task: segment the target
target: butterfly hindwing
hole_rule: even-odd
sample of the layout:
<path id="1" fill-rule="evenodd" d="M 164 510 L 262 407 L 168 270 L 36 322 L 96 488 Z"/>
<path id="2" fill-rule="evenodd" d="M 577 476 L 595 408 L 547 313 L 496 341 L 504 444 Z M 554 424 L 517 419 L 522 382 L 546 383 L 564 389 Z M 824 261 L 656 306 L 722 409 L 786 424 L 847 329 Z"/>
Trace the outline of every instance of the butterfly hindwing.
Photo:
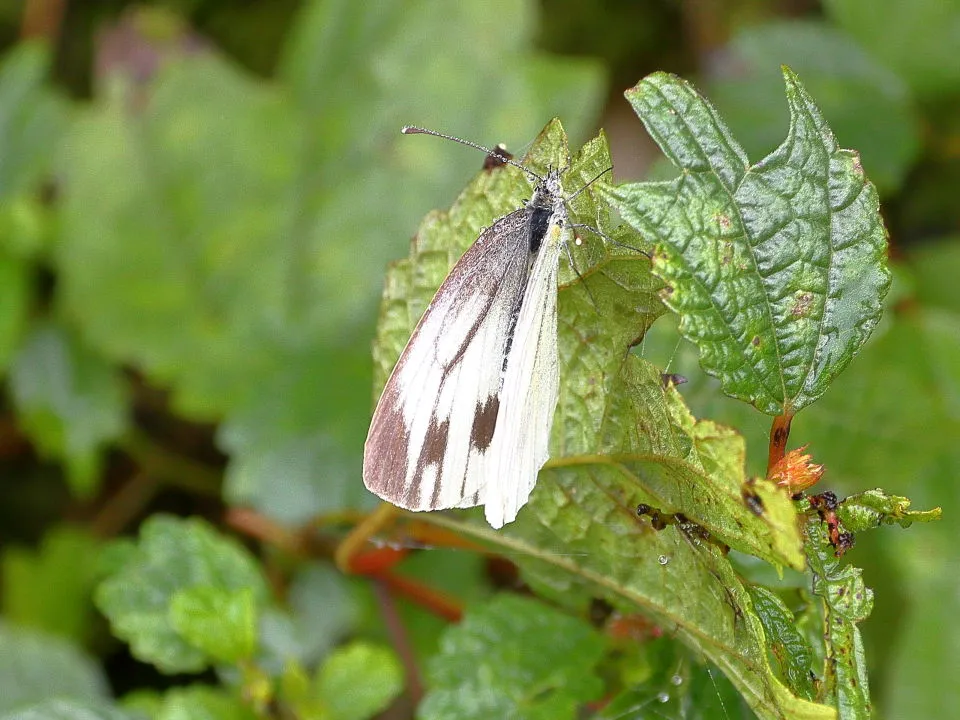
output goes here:
<path id="1" fill-rule="evenodd" d="M 501 392 L 501 399 L 487 474 L 489 479 L 481 491 L 481 501 L 485 506 L 485 516 L 491 527 L 498 528 L 513 521 L 533 490 L 539 471 L 548 458 L 551 429 L 559 395 L 559 367 L 557 329 L 557 279 L 562 227 L 554 214 L 531 273 L 515 328 Z"/>

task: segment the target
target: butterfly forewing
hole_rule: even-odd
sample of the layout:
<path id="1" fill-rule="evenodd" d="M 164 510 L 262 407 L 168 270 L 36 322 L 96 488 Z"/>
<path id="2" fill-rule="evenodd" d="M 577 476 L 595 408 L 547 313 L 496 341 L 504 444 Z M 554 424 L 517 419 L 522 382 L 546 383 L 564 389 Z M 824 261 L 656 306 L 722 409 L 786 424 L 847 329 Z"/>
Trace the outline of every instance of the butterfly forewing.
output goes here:
<path id="1" fill-rule="evenodd" d="M 527 208 L 505 215 L 483 233 L 452 269 L 422 317 L 389 378 L 377 406 L 365 445 L 363 475 L 367 488 L 396 505 L 413 510 L 421 510 L 471 506 L 481 502 L 481 487 L 489 475 L 484 466 L 491 448 L 498 413 L 506 350 L 526 286 L 531 260 L 527 228 Z"/>

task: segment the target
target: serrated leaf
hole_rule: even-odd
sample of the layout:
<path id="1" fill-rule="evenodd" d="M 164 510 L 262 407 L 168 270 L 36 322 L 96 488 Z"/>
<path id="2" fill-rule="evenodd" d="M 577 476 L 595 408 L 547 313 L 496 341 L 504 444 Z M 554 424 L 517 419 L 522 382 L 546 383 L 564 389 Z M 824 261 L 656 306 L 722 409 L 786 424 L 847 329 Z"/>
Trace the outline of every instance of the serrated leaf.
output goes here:
<path id="1" fill-rule="evenodd" d="M 8 545 L 2 555 L 2 615 L 10 621 L 29 626 L 81 643 L 89 639 L 93 611 L 91 595 L 95 582 L 100 543 L 84 531 L 67 526 L 55 526 L 45 534 L 39 548 L 35 551 Z"/>
<path id="2" fill-rule="evenodd" d="M 403 669 L 394 652 L 388 648 L 358 641 L 336 649 L 318 669 L 314 684 L 315 693 L 322 702 L 325 712 L 323 717 L 332 720 L 367 720 L 384 710 L 403 689 Z"/>
<path id="3" fill-rule="evenodd" d="M 934 308 L 925 308 L 912 301 L 898 303 L 898 311 L 886 313 L 883 331 L 875 333 L 851 372 L 843 373 L 819 402 L 806 410 L 802 422 L 793 422 L 791 442 L 816 448 L 817 461 L 826 464 L 828 487 L 843 495 L 879 484 L 898 494 L 909 495 L 920 510 L 942 504 L 947 512 L 958 504 L 954 479 L 960 472 L 960 341 L 960 317 L 946 310 L 953 301 L 944 282 L 954 262 L 935 248 L 922 264 L 916 282 L 918 295 L 935 297 Z M 958 664 L 955 648 L 960 646 L 960 631 L 951 619 L 960 612 L 960 600 L 953 591 L 953 579 L 941 569 L 957 562 L 956 530 L 946 522 L 912 527 L 907 533 L 886 527 L 863 538 L 868 545 L 865 553 L 856 552 L 879 599 L 871 620 L 861 628 L 872 663 L 886 668 L 872 680 L 875 704 L 894 717 L 938 717 L 950 714 L 960 701 L 960 688 L 952 684 L 951 669 Z M 645 357 L 671 363 L 670 368 L 690 379 L 680 390 L 695 413 L 725 422 L 748 434 L 748 455 L 765 460 L 770 423 L 747 406 L 718 394 L 718 383 L 698 369 L 695 347 L 658 334 L 659 322 L 644 339 Z M 804 626 L 812 645 L 822 647 L 822 620 L 815 619 Z M 896 677 L 898 682 L 883 682 L 885 677 Z"/>
<path id="4" fill-rule="evenodd" d="M 185 641 L 204 652 L 216 662 L 237 663 L 250 657 L 256 649 L 257 631 L 257 609 L 253 592 L 249 587 L 229 591 L 219 588 L 200 586 L 177 590 L 171 597 L 169 606 L 170 624 Z"/>
<path id="5" fill-rule="evenodd" d="M 54 697 L 70 700 L 94 702 L 107 697 L 108 691 L 106 680 L 98 664 L 71 643 L 40 632 L 16 627 L 0 621 L 0 714 L 24 711 L 32 705 Z"/>
<path id="6" fill-rule="evenodd" d="M 797 628 L 797 621 L 793 614 L 776 594 L 761 586 L 747 586 L 755 609 L 763 626 L 771 654 L 778 663 L 781 674 L 796 695 L 812 701 L 816 697 L 811 679 L 812 650 L 806 639 Z"/>
<path id="7" fill-rule="evenodd" d="M 124 699 L 124 705 L 139 715 L 145 714 L 152 720 L 256 720 L 259 716 L 242 700 L 224 689 L 203 685 L 193 685 L 174 688 L 162 694 L 139 694 Z"/>
<path id="8" fill-rule="evenodd" d="M 791 123 L 786 142 L 753 167 L 714 110 L 688 83 L 665 73 L 651 75 L 626 94 L 650 133 L 683 175 L 673 182 L 626 184 L 609 192 L 626 221 L 659 244 L 653 267 L 667 285 L 663 300 L 679 315 L 681 332 L 699 346 L 703 369 L 720 378 L 724 391 L 771 415 L 792 414 L 820 397 L 867 339 L 878 320 L 890 276 L 885 264 L 886 236 L 879 214 L 876 192 L 864 176 L 856 153 L 840 149 L 822 116 L 793 73 L 784 69 Z"/>
<path id="9" fill-rule="evenodd" d="M 827 720 L 836 717 L 833 709 L 794 697 L 769 666 L 764 630 L 752 607 L 751 598 L 721 550 L 694 529 L 673 525 L 658 533 L 637 519 L 631 507 L 607 507 L 599 493 L 579 499 L 582 509 L 563 496 L 563 510 L 552 525 L 520 521 L 523 516 L 498 533 L 478 524 L 456 523 L 433 514 L 429 520 L 471 536 L 510 556 L 521 568 L 525 579 L 536 588 L 554 586 L 567 598 L 600 597 L 625 613 L 639 612 L 691 648 L 695 656 L 713 663 L 725 674 L 760 718 Z M 547 492 L 540 492 L 541 504 L 546 505 Z"/>
<path id="10" fill-rule="evenodd" d="M 216 659 L 178 631 L 172 606 L 178 593 L 204 588 L 222 592 L 228 597 L 233 593 L 249 592 L 258 608 L 266 602 L 268 591 L 256 561 L 236 542 L 219 534 L 200 519 L 182 520 L 155 514 L 143 524 L 135 553 L 128 555 L 123 565 L 98 586 L 95 597 L 97 605 L 110 621 L 114 634 L 130 643 L 132 653 L 139 659 L 154 664 L 164 673 L 199 672 Z M 230 622 L 213 629 L 205 644 L 213 642 L 212 636 L 237 628 Z M 190 635 L 198 629 L 192 627 Z"/>
<path id="11" fill-rule="evenodd" d="M 456 717 L 464 720 L 509 717 L 517 720 L 577 718 L 578 706 L 599 696 L 604 686 L 593 670 L 604 651 L 604 640 L 584 622 L 565 615 L 533 600 L 503 594 L 490 602 L 467 613 L 460 624 L 449 629 L 442 640 L 440 652 L 428 666 L 430 689 L 419 709 L 419 717 L 425 720 L 436 720 Z"/>
<path id="12" fill-rule="evenodd" d="M 813 592 L 824 603 L 824 638 L 826 646 L 826 661 L 824 671 L 824 693 L 838 709 L 842 718 L 870 718 L 872 714 L 866 663 L 861 635 L 857 624 L 868 617 L 873 607 L 873 592 L 864 585 L 861 569 L 848 565 L 841 567 L 828 540 L 824 521 L 815 516 L 806 525 L 807 540 L 806 547 L 811 569 L 814 574 Z"/>
<path id="13" fill-rule="evenodd" d="M 488 539 L 522 566 L 526 580 L 567 606 L 597 595 L 648 613 L 663 627 L 685 627 L 682 639 L 724 670 L 755 709 L 772 717 L 829 717 L 830 710 L 796 700 L 776 679 L 767 662 L 762 628 L 751 612 L 750 601 L 728 562 L 715 551 L 697 550 L 685 533 L 655 533 L 635 516 L 639 502 L 658 504 L 665 512 L 681 512 L 727 543 L 782 564 L 803 567 L 801 541 L 792 506 L 782 491 L 756 483 L 764 499 L 764 512 L 756 516 L 744 501 L 743 444 L 732 431 L 692 418 L 675 391 L 664 386 L 660 371 L 626 352 L 661 311 L 655 294 L 660 284 L 650 277 L 648 260 L 638 252 L 615 252 L 589 240 L 574 252 L 582 280 L 565 267 L 558 293 L 561 395 L 554 423 L 551 458 L 541 475 L 529 505 L 503 533 L 491 533 L 482 526 L 456 523 L 457 530 Z M 376 359 L 382 382 L 443 273 L 485 222 L 518 206 L 522 198 L 510 195 L 511 170 L 504 168 L 479 177 L 447 214 L 436 213 L 425 221 L 407 260 L 396 264 L 388 279 Z M 546 164 L 568 155 L 559 125 L 551 124 L 534 145 L 527 160 Z M 586 179 L 609 166 L 603 138 L 589 144 L 572 164 Z M 605 227 L 608 210 L 587 191 L 591 214 Z M 656 558 L 677 563 L 678 571 L 665 571 Z M 623 236 L 627 245 L 638 246 L 637 237 Z M 430 521 L 448 523 L 432 514 Z"/>
<path id="14" fill-rule="evenodd" d="M 932 522 L 942 519 L 942 509 L 938 507 L 930 510 L 910 510 L 912 503 L 909 498 L 889 494 L 878 488 L 851 495 L 843 500 L 837 510 L 837 515 L 845 529 L 855 533 L 878 527 L 882 524 L 898 524 L 905 528 L 916 522 Z"/>
<path id="15" fill-rule="evenodd" d="M 35 327 L 12 362 L 10 386 L 20 423 L 41 452 L 64 461 L 73 491 L 85 497 L 96 491 L 100 482 L 102 458 L 106 445 L 125 431 L 127 419 L 127 386 L 118 371 L 86 346 L 63 326 L 41 323 Z"/>

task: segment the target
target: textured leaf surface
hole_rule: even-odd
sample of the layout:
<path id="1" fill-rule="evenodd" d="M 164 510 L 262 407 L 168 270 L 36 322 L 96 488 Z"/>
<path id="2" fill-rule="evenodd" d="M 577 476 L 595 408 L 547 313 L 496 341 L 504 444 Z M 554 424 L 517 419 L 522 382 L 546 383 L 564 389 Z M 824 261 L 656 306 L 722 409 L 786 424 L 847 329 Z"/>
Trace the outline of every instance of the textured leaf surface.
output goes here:
<path id="1" fill-rule="evenodd" d="M 869 336 L 878 319 L 890 276 L 884 261 L 886 242 L 875 190 L 864 176 L 856 153 L 840 149 L 820 113 L 793 73 L 784 69 L 791 120 L 787 141 L 753 167 L 712 107 L 687 83 L 663 72 L 649 76 L 626 95 L 650 133 L 682 175 L 673 182 L 627 184 L 610 192 L 625 219 L 659 246 L 653 269 L 667 283 L 662 298 L 680 317 L 680 331 L 700 348 L 702 368 L 720 379 L 725 392 L 773 415 L 792 414 L 820 397 Z"/>
<path id="2" fill-rule="evenodd" d="M 808 555 L 814 576 L 813 592 L 824 602 L 825 616 L 825 636 L 827 659 L 824 678 L 825 692 L 837 707 L 842 718 L 865 719 L 872 716 L 866 661 L 861 635 L 857 624 L 868 617 L 873 607 L 873 592 L 864 585 L 861 569 L 848 565 L 841 567 L 827 538 L 825 524 L 817 517 L 813 517 L 806 526 Z"/>
<path id="3" fill-rule="evenodd" d="M 748 588 L 754 607 L 763 625 L 772 655 L 780 665 L 781 674 L 796 695 L 811 700 L 816 696 L 811 677 L 813 654 L 809 643 L 797 627 L 797 620 L 776 594 L 761 586 L 752 586 Z"/>
<path id="4" fill-rule="evenodd" d="M 156 514 L 142 526 L 139 541 L 135 548 L 127 548 L 123 564 L 98 586 L 96 594 L 97 605 L 110 621 L 115 635 L 129 642 L 134 655 L 168 673 L 200 671 L 219 658 L 209 651 L 236 652 L 226 634 L 247 628 L 248 619 L 239 624 L 226 617 L 219 626 L 209 615 L 204 615 L 204 632 L 182 605 L 185 591 L 196 599 L 198 593 L 208 600 L 211 592 L 227 605 L 244 593 L 251 595 L 258 608 L 265 603 L 268 592 L 255 560 L 238 543 L 219 535 L 201 520 L 180 520 Z"/>
<path id="5" fill-rule="evenodd" d="M 893 717 L 948 717 L 960 703 L 960 688 L 952 683 L 952 670 L 960 661 L 960 630 L 953 619 L 960 614 L 960 597 L 954 592 L 956 579 L 941 570 L 957 562 L 956 532 L 949 520 L 960 506 L 960 487 L 952 480 L 960 474 L 960 330 L 953 269 L 960 268 L 948 242 L 929 246 L 902 269 L 914 276 L 916 299 L 889 309 L 883 322 L 850 371 L 841 375 L 827 393 L 792 424 L 791 445 L 809 444 L 828 469 L 827 487 L 843 495 L 880 485 L 899 495 L 909 495 L 915 508 L 926 509 L 942 504 L 947 521 L 910 527 L 884 527 L 858 538 L 852 559 L 865 570 L 867 581 L 876 592 L 876 606 L 870 620 L 861 627 L 873 672 L 871 687 L 877 709 Z M 644 342 L 645 355 L 690 379 L 680 390 L 698 416 L 707 416 L 737 427 L 747 436 L 748 457 L 765 461 L 770 424 L 746 405 L 717 393 L 719 383 L 698 368 L 696 349 L 686 341 L 681 343 L 658 322 Z M 823 644 L 818 631 L 813 643 Z"/>
<path id="6" fill-rule="evenodd" d="M 0 714 L 23 710 L 36 703 L 55 697 L 93 702 L 107 697 L 108 687 L 100 667 L 73 644 L 46 634 L 0 623 Z"/>
<path id="7" fill-rule="evenodd" d="M 585 702 L 597 698 L 604 686 L 593 670 L 604 652 L 604 640 L 589 626 L 535 601 L 504 594 L 467 614 L 459 625 L 450 627 L 441 643 L 441 650 L 428 667 L 430 691 L 419 708 L 419 716 L 425 720 L 457 717 L 465 720 L 507 717 L 523 720 L 543 719 L 572 720 L 577 717 L 577 709 Z"/>
<path id="8" fill-rule="evenodd" d="M 201 650 L 217 662 L 234 663 L 250 658 L 256 648 L 257 620 L 257 609 L 253 591 L 249 588 L 230 590 L 203 586 L 181 589 L 174 593 L 170 600 L 169 612 L 171 626 L 187 643 Z"/>
<path id="9" fill-rule="evenodd" d="M 581 278 L 563 266 L 558 299 L 561 393 L 553 430 L 551 459 L 542 471 L 529 505 L 502 534 L 490 533 L 483 525 L 455 524 L 460 531 L 483 537 L 516 560 L 539 591 L 567 606 L 597 594 L 632 612 L 642 610 L 664 628 L 681 627 L 680 638 L 722 669 L 763 717 L 830 717 L 829 709 L 799 702 L 778 681 L 767 662 L 764 632 L 733 569 L 714 545 L 703 542 L 702 532 L 778 564 L 803 567 L 802 544 L 791 503 L 781 492 L 758 481 L 751 485 L 763 499 L 764 513 L 755 516 L 744 502 L 743 444 L 731 430 L 692 418 L 674 389 L 665 386 L 659 370 L 627 352 L 662 310 L 655 294 L 662 285 L 649 274 L 649 262 L 642 254 L 621 248 L 609 249 L 588 235 L 573 253 Z M 382 383 L 444 273 L 485 223 L 520 206 L 530 187 L 508 167 L 480 175 L 449 212 L 427 217 L 412 247 L 410 259 L 396 264 L 388 277 L 376 356 L 379 379 Z M 561 129 L 555 122 L 543 132 L 526 159 L 536 167 L 561 162 L 567 154 Z M 659 534 L 635 515 L 638 503 L 648 503 L 666 512 L 680 512 L 701 527 L 680 532 L 675 526 Z M 602 137 L 583 148 L 566 175 L 589 179 L 610 166 Z M 587 190 L 577 200 L 588 204 L 582 221 L 607 227 L 608 209 Z M 618 240 L 635 248 L 641 244 L 637 236 L 621 232 Z M 579 186 L 566 179 L 567 192 Z M 450 522 L 431 514 L 432 522 Z"/>
<path id="10" fill-rule="evenodd" d="M 11 390 L 16 406 L 19 421 L 39 449 L 50 456 L 64 461 L 72 487 L 79 495 L 88 495 L 96 491 L 102 475 L 102 456 L 108 443 L 121 435 L 127 424 L 127 387 L 119 372 L 102 358 L 83 345 L 75 335 L 59 325 L 38 324 L 13 359 L 11 371 Z"/>
<path id="11" fill-rule="evenodd" d="M 329 720 L 367 720 L 384 710 L 403 689 L 404 685 L 403 669 L 394 652 L 386 647 L 360 642 L 354 642 L 334 651 L 318 670 L 315 682 L 316 693 L 322 702 Z"/>

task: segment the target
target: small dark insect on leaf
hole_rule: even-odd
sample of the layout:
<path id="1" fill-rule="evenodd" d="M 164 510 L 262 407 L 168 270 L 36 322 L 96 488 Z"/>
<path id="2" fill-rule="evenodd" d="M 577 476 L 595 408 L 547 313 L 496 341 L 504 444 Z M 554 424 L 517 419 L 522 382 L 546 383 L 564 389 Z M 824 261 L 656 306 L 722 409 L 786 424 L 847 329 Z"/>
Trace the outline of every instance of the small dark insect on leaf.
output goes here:
<path id="1" fill-rule="evenodd" d="M 754 487 L 756 480 L 750 477 L 744 484 L 741 490 L 741 495 L 744 502 L 748 509 L 757 517 L 764 515 L 765 509 L 762 499 L 755 491 Z"/>
<path id="2" fill-rule="evenodd" d="M 656 509 L 646 503 L 642 503 L 637 506 L 637 515 L 641 517 L 649 514 L 651 522 L 651 526 L 654 530 L 661 531 L 666 528 L 668 524 L 660 510 Z"/>
<path id="3" fill-rule="evenodd" d="M 808 498 L 811 508 L 816 510 L 821 519 L 827 526 L 829 542 L 834 548 L 835 557 L 840 558 L 855 545 L 855 537 L 853 533 L 841 530 L 839 518 L 837 517 L 836 510 L 840 503 L 834 492 L 827 491 L 818 495 L 813 495 Z"/>

